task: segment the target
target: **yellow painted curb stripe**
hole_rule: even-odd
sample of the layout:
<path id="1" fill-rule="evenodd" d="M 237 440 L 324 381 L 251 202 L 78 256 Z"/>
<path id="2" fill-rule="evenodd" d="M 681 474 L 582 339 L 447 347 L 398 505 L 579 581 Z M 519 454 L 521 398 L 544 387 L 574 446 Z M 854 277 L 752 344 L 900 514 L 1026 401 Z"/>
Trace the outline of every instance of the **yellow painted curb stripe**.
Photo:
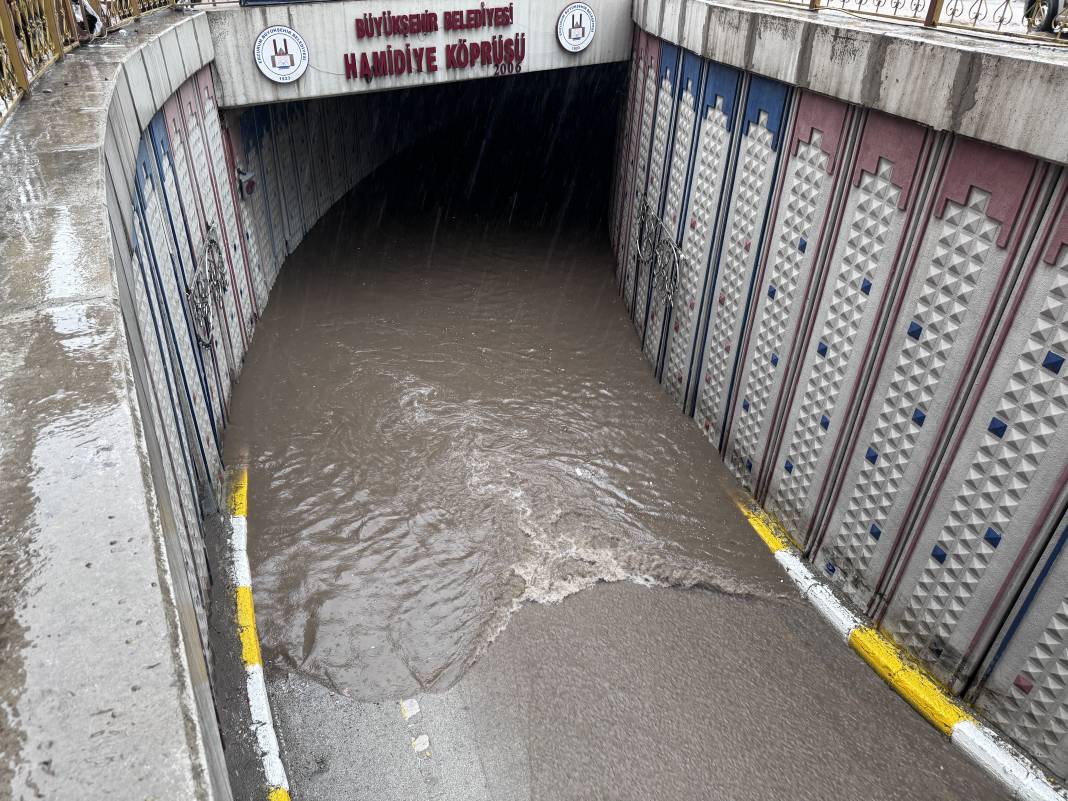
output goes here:
<path id="1" fill-rule="evenodd" d="M 243 467 L 234 471 L 232 475 L 229 498 L 229 510 L 231 516 L 243 517 L 247 517 L 247 491 L 248 477 L 247 468 Z"/>
<path id="2" fill-rule="evenodd" d="M 262 664 L 262 659 L 258 635 L 256 627 L 255 614 L 251 587 L 240 586 L 235 589 L 236 598 L 237 622 L 241 644 L 243 662 L 247 666 L 258 665 Z"/>
<path id="3" fill-rule="evenodd" d="M 898 648 L 875 629 L 868 627 L 859 627 L 850 633 L 849 642 L 856 652 L 893 688 L 928 721 L 948 736 L 958 723 L 974 719 L 955 703 L 935 681 L 923 671 L 903 659 Z"/>
<path id="4" fill-rule="evenodd" d="M 268 801 L 290 801 L 290 794 L 285 788 L 274 788 L 269 791 L 268 797 Z"/>
<path id="5" fill-rule="evenodd" d="M 761 538 L 773 554 L 785 549 L 789 546 L 786 541 L 775 533 L 765 516 L 748 505 L 741 500 L 735 498 L 735 502 L 739 509 L 747 519 L 751 526 Z"/>

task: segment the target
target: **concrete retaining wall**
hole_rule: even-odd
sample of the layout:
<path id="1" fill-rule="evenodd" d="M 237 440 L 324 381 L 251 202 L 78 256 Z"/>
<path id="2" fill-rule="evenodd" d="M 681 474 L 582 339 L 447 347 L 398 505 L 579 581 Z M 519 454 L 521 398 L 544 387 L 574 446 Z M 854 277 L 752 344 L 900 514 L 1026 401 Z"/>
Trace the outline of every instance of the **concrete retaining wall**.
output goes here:
<path id="1" fill-rule="evenodd" d="M 47 71 L 0 131 L 0 322 L 4 356 L 0 373 L 0 505 L 4 532 L 0 570 L 2 677 L 0 712 L 0 785 L 16 797 L 141 799 L 148 798 L 230 798 L 198 622 L 198 606 L 185 578 L 180 507 L 161 490 L 158 425 L 143 395 L 142 356 L 129 326 L 127 274 L 114 243 L 128 232 L 133 208 L 114 201 L 133 183 L 137 138 L 159 104 L 215 56 L 205 18 L 164 12 L 143 20 L 125 34 L 78 50 Z"/>
<path id="2" fill-rule="evenodd" d="M 817 14 L 786 4 L 773 7 L 747 0 L 635 0 L 634 21 L 647 32 L 708 59 L 793 86 L 910 119 L 939 130 L 946 130 L 1063 163 L 1068 160 L 1068 132 L 1062 110 L 1068 106 L 1068 49 L 1058 46 L 898 24 L 827 8 Z"/>
<path id="3" fill-rule="evenodd" d="M 222 443 L 231 392 L 280 267 L 325 212 L 356 183 L 463 107 L 438 93 L 404 91 L 370 96 L 308 101 L 223 113 L 216 107 L 213 71 L 208 65 L 189 78 L 162 105 L 121 160 L 135 152 L 132 184 L 117 191 L 111 214 L 122 289 L 123 314 L 133 356 L 134 379 L 145 423 L 157 493 L 176 533 L 177 555 L 171 566 L 195 616 L 200 648 L 209 651 L 209 630 L 206 615 L 210 586 L 201 509 L 221 506 L 223 471 Z M 431 120 L 422 128 L 403 124 L 408 117 Z"/>
<path id="4" fill-rule="evenodd" d="M 231 791 L 211 690 L 204 515 L 220 506 L 223 470 L 221 443 L 231 389 L 281 264 L 325 211 L 362 177 L 463 109 L 460 86 L 307 102 L 221 114 L 215 101 L 214 50 L 205 15 L 162 12 L 142 20 L 127 35 L 79 49 L 51 69 L 0 131 L 0 319 L 5 345 L 0 376 L 2 503 L 5 534 L 0 570 L 3 672 L 0 676 L 0 785 L 19 798 L 31 788 L 49 798 L 231 798 Z M 420 127 L 400 124 L 407 115 L 426 121 Z"/>
<path id="5" fill-rule="evenodd" d="M 618 151 L 612 234 L 621 290 L 650 363 L 666 389 L 705 432 L 741 484 L 763 504 L 839 591 L 945 682 L 1060 777 L 1068 775 L 1064 718 L 1068 711 L 1066 587 L 1068 522 L 1068 182 L 1062 165 L 830 97 L 715 60 L 640 31 L 636 34 L 630 87 Z M 719 17 L 756 15 L 708 4 L 667 4 L 654 26 L 642 15 L 639 20 L 720 54 Z M 790 54 L 761 33 L 736 60 L 748 66 L 773 52 L 786 63 Z M 800 43 L 813 51 L 809 71 L 787 73 L 854 98 L 848 87 L 818 82 L 817 30 Z M 864 98 L 899 108 L 891 84 Z M 936 109 L 899 97 L 920 120 Z M 788 33 L 793 22 L 773 23 L 766 17 L 751 24 Z M 1039 137 L 1025 141 L 1029 149 L 1047 152 L 1056 144 Z M 970 113 L 939 120 L 970 131 Z M 986 115 L 999 115 L 992 96 L 979 95 Z M 1006 123 L 997 138 L 1024 144 Z"/>

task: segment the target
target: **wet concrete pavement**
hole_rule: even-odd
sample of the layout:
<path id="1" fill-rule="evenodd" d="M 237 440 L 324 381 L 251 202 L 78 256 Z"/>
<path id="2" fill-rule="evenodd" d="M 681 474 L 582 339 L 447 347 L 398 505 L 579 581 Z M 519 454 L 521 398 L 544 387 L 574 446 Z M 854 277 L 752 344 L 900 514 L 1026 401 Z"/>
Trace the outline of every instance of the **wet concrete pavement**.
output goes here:
<path id="1" fill-rule="evenodd" d="M 296 797 L 336 801 L 353 798 L 412 799 L 518 800 L 779 799 L 1003 799 L 1004 793 L 886 687 L 803 602 L 734 598 L 710 591 L 649 589 L 619 582 L 590 589 L 557 604 L 526 606 L 481 658 L 450 690 L 418 695 L 419 713 L 406 719 L 398 698 L 372 703 L 347 699 L 296 673 L 275 673 L 269 688 Z M 420 736 L 426 736 L 426 752 L 412 749 Z"/>
<path id="2" fill-rule="evenodd" d="M 615 288 L 603 220 L 582 211 L 603 208 L 603 186 L 578 186 L 567 159 L 590 156 L 575 147 L 544 157 L 521 140 L 501 147 L 529 180 L 513 193 L 482 194 L 470 172 L 499 177 L 504 169 L 490 141 L 475 164 L 449 164 L 450 149 L 420 151 L 364 184 L 332 210 L 289 259 L 260 324 L 232 403 L 227 460 L 249 463 L 249 552 L 269 689 L 295 799 L 641 799 L 712 798 L 999 799 L 1003 792 L 888 689 L 799 598 L 733 504 L 734 485 L 712 448 L 653 380 Z M 445 165 L 445 174 L 426 175 L 426 164 Z M 557 190 L 522 193 L 531 184 Z"/>
<path id="3" fill-rule="evenodd" d="M 132 93 L 127 67 L 135 61 L 144 76 L 144 58 L 162 68 L 162 38 L 181 39 L 188 47 L 155 80 L 180 82 L 214 56 L 204 15 L 161 10 L 129 24 L 114 35 L 77 48 L 49 67 L 0 127 L 0 799 L 191 798 L 206 792 L 216 754 L 221 756 L 217 735 L 197 722 L 210 720 L 210 689 L 190 629 L 167 568 L 167 532 L 153 491 L 149 442 L 136 393 L 117 251 L 124 232 L 110 229 L 108 191 L 133 177 L 133 159 L 113 172 L 122 101 L 148 106 L 153 88 L 145 79 Z"/>

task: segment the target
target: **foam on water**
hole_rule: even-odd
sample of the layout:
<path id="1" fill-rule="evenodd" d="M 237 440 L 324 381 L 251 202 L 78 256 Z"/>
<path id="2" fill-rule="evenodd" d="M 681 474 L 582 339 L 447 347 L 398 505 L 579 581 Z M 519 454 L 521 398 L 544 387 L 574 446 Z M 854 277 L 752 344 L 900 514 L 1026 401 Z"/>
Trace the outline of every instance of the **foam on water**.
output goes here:
<path id="1" fill-rule="evenodd" d="M 355 229 L 336 225 L 333 237 L 310 236 L 274 290 L 235 393 L 227 445 L 231 453 L 247 448 L 250 464 L 249 550 L 267 669 L 297 671 L 355 698 L 377 700 L 448 688 L 526 604 L 553 604 L 606 582 L 630 582 L 648 587 L 700 588 L 740 596 L 769 594 L 770 559 L 755 563 L 751 532 L 739 533 L 737 513 L 724 488 L 731 485 L 711 447 L 654 382 L 612 285 L 609 256 L 601 240 L 480 229 L 438 234 L 431 259 L 410 226 L 395 234 L 384 227 L 353 265 Z"/>

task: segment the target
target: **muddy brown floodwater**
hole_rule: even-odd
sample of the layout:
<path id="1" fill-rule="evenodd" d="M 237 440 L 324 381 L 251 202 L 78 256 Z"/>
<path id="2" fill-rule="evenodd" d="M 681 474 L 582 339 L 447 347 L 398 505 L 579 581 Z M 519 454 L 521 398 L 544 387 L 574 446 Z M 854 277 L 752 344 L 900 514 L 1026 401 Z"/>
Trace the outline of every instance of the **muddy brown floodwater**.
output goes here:
<path id="1" fill-rule="evenodd" d="M 249 464 L 249 552 L 271 704 L 294 797 L 338 801 L 364 796 L 389 801 L 589 801 L 593 799 L 996 799 L 1005 795 L 882 683 L 797 594 L 733 504 L 736 487 L 713 448 L 656 384 L 618 293 L 604 221 L 613 117 L 590 109 L 616 109 L 623 73 L 570 70 L 533 79 L 472 83 L 471 120 L 405 153 L 331 209 L 288 259 L 258 327 L 230 407 L 226 460 Z M 236 756 L 227 756 L 240 800 L 262 798 L 262 784 Z M 224 720 L 234 743 L 248 723 Z M 228 624 L 218 654 L 234 648 Z"/>
<path id="2" fill-rule="evenodd" d="M 450 685 L 524 602 L 554 602 L 597 582 L 626 580 L 650 585 L 711 586 L 730 593 L 767 595 L 780 578 L 749 534 L 737 539 L 723 533 L 737 513 L 723 491 L 730 484 L 708 443 L 656 386 L 615 290 L 611 257 L 602 230 L 548 230 L 449 218 L 439 209 L 390 223 L 361 214 L 364 198 L 357 194 L 334 210 L 321 227 L 333 233 L 309 237 L 283 272 L 258 330 L 233 401 L 226 448 L 230 462 L 247 457 L 250 468 L 250 551 L 263 646 L 267 656 L 359 699 L 386 699 Z"/>

